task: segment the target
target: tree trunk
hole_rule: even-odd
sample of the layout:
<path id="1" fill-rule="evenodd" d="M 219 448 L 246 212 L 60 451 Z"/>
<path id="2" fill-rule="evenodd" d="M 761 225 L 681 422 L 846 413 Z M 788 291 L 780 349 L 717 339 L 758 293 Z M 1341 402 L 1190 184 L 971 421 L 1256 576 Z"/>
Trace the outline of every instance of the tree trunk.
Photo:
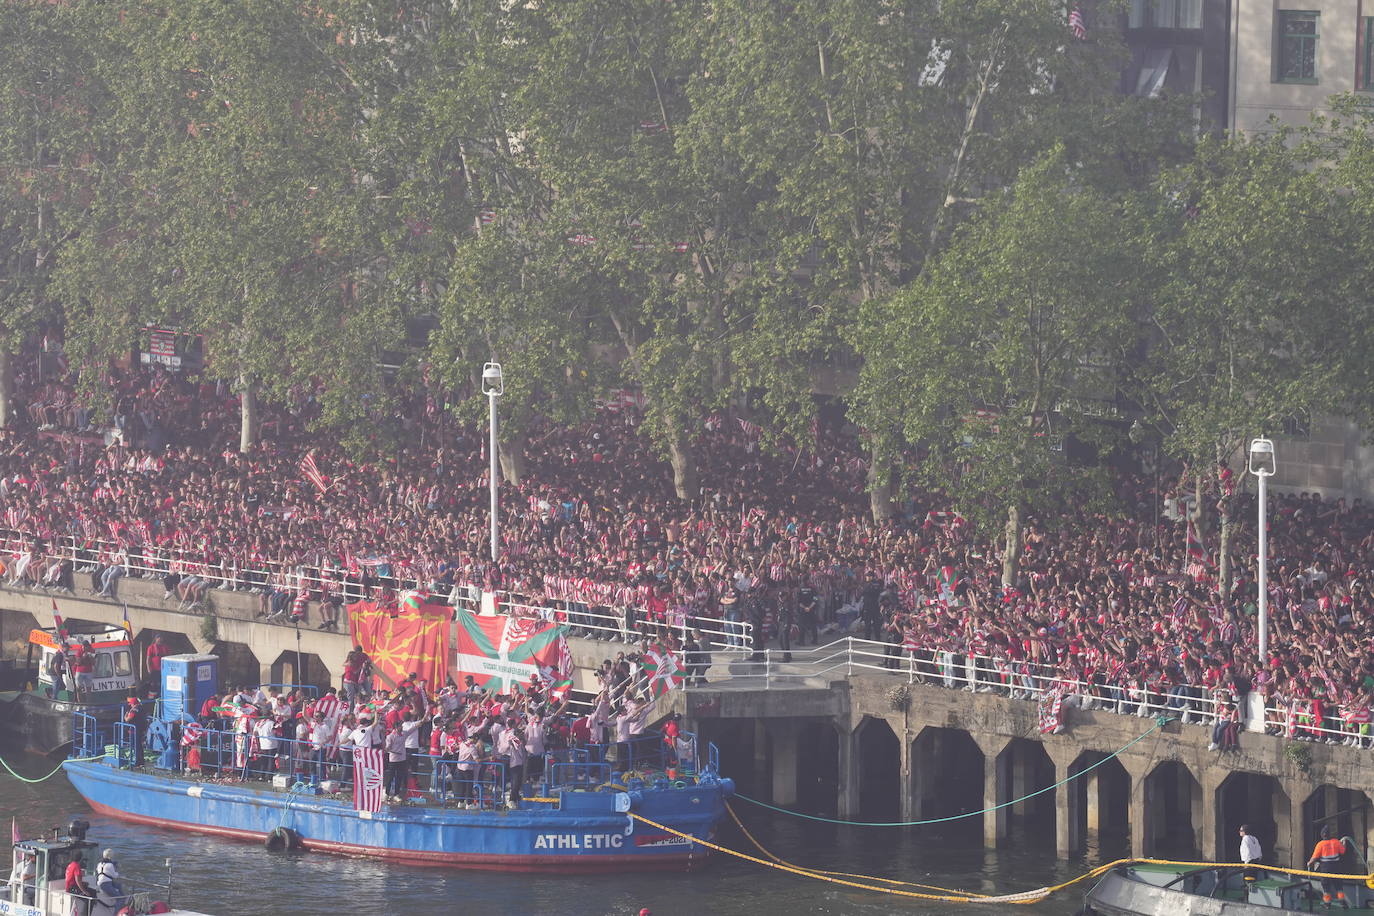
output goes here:
<path id="1" fill-rule="evenodd" d="M 1007 520 L 1005 528 L 1006 539 L 1003 562 L 1002 583 L 1004 587 L 1014 586 L 1019 570 L 1019 562 L 1022 550 L 1022 543 L 1020 537 L 1022 530 L 1022 522 L 1020 510 L 1018 505 L 1014 504 L 1008 507 Z"/>
<path id="2" fill-rule="evenodd" d="M 673 430 L 669 443 L 669 455 L 674 475 L 674 484 L 677 497 L 681 500 L 688 501 L 695 499 L 699 496 L 699 490 L 694 451 L 686 432 L 679 427 Z"/>
<path id="3" fill-rule="evenodd" d="M 258 407 L 256 397 L 256 384 L 250 379 L 245 376 L 240 376 L 239 383 L 241 406 L 240 452 L 247 453 L 257 444 L 258 422 Z"/>
<path id="4" fill-rule="evenodd" d="M 871 515 L 874 522 L 880 524 L 891 520 L 895 514 L 893 495 L 892 466 L 887 460 L 880 460 L 875 453 L 871 453 L 867 477 L 870 500 Z"/>
<path id="5" fill-rule="evenodd" d="M 10 424 L 12 404 L 12 386 L 11 355 L 5 347 L 0 346 L 0 429 L 8 428 Z"/>
<path id="6" fill-rule="evenodd" d="M 525 454 L 520 443 L 501 441 L 498 445 L 498 456 L 503 479 L 512 485 L 517 486 L 521 484 L 526 465 Z"/>
<path id="7" fill-rule="evenodd" d="M 1231 540 L 1232 536 L 1232 496 L 1226 493 L 1223 483 L 1218 504 L 1219 527 L 1218 574 L 1218 593 L 1223 602 L 1229 598 L 1232 582 Z M 1221 448 L 1218 445 L 1218 470 L 1224 466 L 1224 460 Z"/>

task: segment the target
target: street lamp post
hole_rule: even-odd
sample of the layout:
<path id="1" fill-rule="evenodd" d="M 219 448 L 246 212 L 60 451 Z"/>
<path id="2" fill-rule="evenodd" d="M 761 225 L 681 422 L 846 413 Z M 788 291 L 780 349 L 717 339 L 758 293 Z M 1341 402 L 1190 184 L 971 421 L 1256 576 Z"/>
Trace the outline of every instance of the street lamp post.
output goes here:
<path id="1" fill-rule="evenodd" d="M 1275 473 L 1276 468 L 1273 441 L 1263 438 L 1257 438 L 1250 443 L 1248 470 L 1258 478 L 1258 639 L 1259 664 L 1261 668 L 1265 663 L 1268 643 L 1267 618 L 1267 478 Z"/>
<path id="2" fill-rule="evenodd" d="M 495 362 L 489 362 L 484 365 L 482 376 L 482 393 L 489 398 L 489 449 L 490 465 L 489 472 L 490 494 L 490 544 L 491 558 L 494 563 L 498 559 L 499 547 L 498 490 L 499 482 L 497 400 L 503 393 L 503 376 L 500 364 Z"/>

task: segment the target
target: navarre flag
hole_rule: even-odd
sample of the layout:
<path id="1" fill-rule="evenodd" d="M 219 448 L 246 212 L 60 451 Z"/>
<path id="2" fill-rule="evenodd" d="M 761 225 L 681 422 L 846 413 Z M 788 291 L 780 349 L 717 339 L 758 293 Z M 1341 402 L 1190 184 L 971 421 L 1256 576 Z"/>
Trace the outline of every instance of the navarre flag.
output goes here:
<path id="1" fill-rule="evenodd" d="M 383 797 L 383 766 L 381 749 L 357 747 L 353 751 L 354 771 L 354 808 L 359 811 L 377 812 L 381 809 Z"/>
<path id="2" fill-rule="evenodd" d="M 331 481 L 320 472 L 316 462 L 314 451 L 313 450 L 300 460 L 300 468 L 307 478 L 319 489 L 322 494 L 328 491 Z"/>
<path id="3" fill-rule="evenodd" d="M 646 651 L 640 663 L 641 667 L 647 675 L 651 694 L 656 697 L 675 689 L 683 688 L 684 681 L 684 673 L 675 654 L 659 646 L 655 645 Z"/>
<path id="4" fill-rule="evenodd" d="M 442 685 L 447 678 L 450 643 L 450 621 L 452 609 L 444 605 L 422 602 L 397 608 L 370 601 L 360 601 L 348 606 L 351 639 L 355 646 L 361 646 L 371 659 L 375 678 L 391 689 L 413 672 L 431 685 Z"/>
<path id="5" fill-rule="evenodd" d="M 458 613 L 454 662 L 455 680 L 471 674 L 477 686 L 494 693 L 509 692 L 527 687 L 536 673 L 545 681 L 557 682 L 572 677 L 572 662 L 566 639 L 566 628 L 556 623 L 536 618 L 478 616 L 460 609 Z"/>

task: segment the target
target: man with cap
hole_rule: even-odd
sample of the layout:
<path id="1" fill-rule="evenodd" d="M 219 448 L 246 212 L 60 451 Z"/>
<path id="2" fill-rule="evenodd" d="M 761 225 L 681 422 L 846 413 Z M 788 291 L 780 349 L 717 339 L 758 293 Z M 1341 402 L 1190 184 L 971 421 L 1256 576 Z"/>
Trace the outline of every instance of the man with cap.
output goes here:
<path id="1" fill-rule="evenodd" d="M 97 899 L 102 905 L 107 906 L 114 910 L 118 910 L 124 895 L 119 881 L 120 875 L 117 867 L 113 850 L 106 848 L 103 853 L 101 858 L 96 867 L 97 889 Z"/>
<path id="2" fill-rule="evenodd" d="M 1344 841 L 1332 837 L 1332 828 L 1328 825 L 1323 825 L 1320 834 L 1321 838 L 1316 845 L 1307 865 L 1308 869 L 1330 874 L 1340 873 L 1340 864 L 1347 851 Z M 1324 904 L 1329 908 L 1334 896 L 1344 907 L 1349 908 L 1340 882 L 1334 879 L 1322 878 L 1321 883 Z"/>

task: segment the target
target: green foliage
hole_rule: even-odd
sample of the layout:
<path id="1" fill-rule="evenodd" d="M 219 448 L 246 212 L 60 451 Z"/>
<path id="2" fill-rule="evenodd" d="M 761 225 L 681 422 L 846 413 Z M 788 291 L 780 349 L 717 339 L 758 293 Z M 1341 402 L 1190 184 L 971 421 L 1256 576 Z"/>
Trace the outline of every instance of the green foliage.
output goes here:
<path id="1" fill-rule="evenodd" d="M 916 283 L 892 298 L 871 303 L 861 313 L 856 338 L 866 358 L 855 400 L 859 416 L 873 433 L 876 453 L 892 455 L 902 442 L 920 443 L 927 455 L 910 473 L 923 484 L 947 491 L 958 510 L 990 531 L 1007 519 L 1007 511 L 1052 512 L 1100 494 L 1101 475 L 1066 462 L 1063 449 L 1070 440 L 1090 450 L 1105 444 L 1099 408 L 1115 391 L 1119 354 L 1129 349 L 1135 329 L 1131 317 L 1134 277 L 1132 253 L 1121 243 L 1123 219 L 1120 204 L 1080 184 L 1060 149 L 1026 169 L 1010 189 L 989 199 Z"/>

